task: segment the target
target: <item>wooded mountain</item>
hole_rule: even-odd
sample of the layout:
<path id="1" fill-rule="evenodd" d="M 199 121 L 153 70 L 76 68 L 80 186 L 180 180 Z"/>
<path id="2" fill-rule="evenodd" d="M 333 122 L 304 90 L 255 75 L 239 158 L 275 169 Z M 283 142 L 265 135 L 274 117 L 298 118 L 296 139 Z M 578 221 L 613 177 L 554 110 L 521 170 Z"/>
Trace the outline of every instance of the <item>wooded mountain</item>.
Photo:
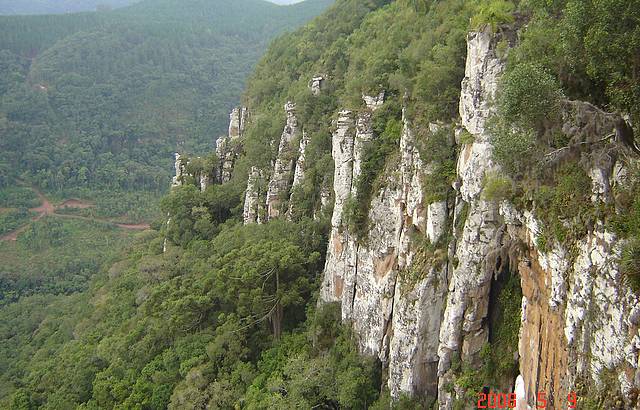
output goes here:
<path id="1" fill-rule="evenodd" d="M 129 7 L 109 12 L 51 16 L 0 17 L 0 148 L 0 182 L 5 185 L 18 178 L 49 191 L 94 198 L 100 202 L 101 191 L 111 198 L 120 191 L 125 202 L 126 192 L 165 192 L 174 151 L 202 152 L 210 147 L 216 137 L 224 133 L 230 109 L 238 100 L 246 77 L 272 37 L 285 30 L 290 30 L 317 14 L 331 2 L 326 0 L 311 1 L 298 5 L 283 7 L 259 0 L 189 0 L 146 0 Z M 140 207 L 132 203 L 132 211 Z"/>
<path id="2" fill-rule="evenodd" d="M 0 0 L 0 15 L 19 15 L 42 14 L 57 14 L 83 12 L 101 10 L 106 10 L 126 6 L 140 0 L 24 0 L 20 1 L 10 0 Z"/>
<path id="3" fill-rule="evenodd" d="M 193 155 L 190 149 L 207 143 L 180 145 L 172 191 L 161 200 L 160 219 L 97 267 L 85 263 L 72 277 L 89 277 L 82 289 L 47 287 L 46 294 L 28 292 L 38 288 L 17 275 L 0 311 L 0 406 L 12 409 L 427 409 L 460 410 L 498 403 L 531 407 L 627 410 L 640 407 L 640 163 L 634 138 L 640 118 L 640 1 L 608 0 L 443 0 L 339 0 L 307 25 L 274 39 L 248 80 L 241 103 L 232 114 L 229 131 L 208 156 Z M 19 235 L 17 245 L 63 243 L 69 235 L 64 226 L 51 225 Z M 154 118 L 153 127 L 180 130 L 167 110 Z M 56 64 L 34 70 L 35 83 L 48 88 L 47 74 Z M 109 128 L 111 115 L 96 118 L 93 133 Z M 39 102 L 35 99 L 12 112 L 13 122 Z M 107 106 L 111 92 L 96 91 L 93 98 Z M 99 50 L 82 56 L 101 62 Z M 71 52 L 59 64 L 75 61 Z M 487 389 L 492 393 L 484 401 L 479 393 Z"/>

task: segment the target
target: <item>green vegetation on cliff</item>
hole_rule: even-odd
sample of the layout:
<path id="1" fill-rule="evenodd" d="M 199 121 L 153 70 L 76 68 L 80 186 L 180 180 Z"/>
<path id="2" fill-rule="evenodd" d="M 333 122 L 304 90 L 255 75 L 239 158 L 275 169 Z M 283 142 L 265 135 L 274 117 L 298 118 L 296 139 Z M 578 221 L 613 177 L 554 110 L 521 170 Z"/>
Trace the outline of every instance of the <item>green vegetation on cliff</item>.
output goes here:
<path id="1" fill-rule="evenodd" d="M 366 147 L 358 196 L 352 199 L 351 212 L 358 229 L 365 231 L 369 203 L 396 158 L 403 105 L 424 160 L 436 163 L 424 184 L 428 198 L 441 199 L 450 193 L 456 150 L 451 144 L 465 62 L 465 38 L 471 26 L 503 31 L 503 24 L 522 18 L 529 21 L 520 45 L 508 53 L 509 65 L 498 101 L 499 117 L 495 121 L 497 158 L 507 175 L 488 175 L 484 199 L 497 200 L 513 196 L 543 204 L 542 211 L 557 220 L 579 214 L 579 222 L 589 221 L 587 174 L 573 162 L 563 164 L 552 178 L 534 171 L 540 146 L 562 149 L 564 140 L 543 135 L 561 97 L 580 98 L 636 117 L 634 55 L 622 52 L 626 66 L 610 67 L 611 77 L 601 70 L 617 47 L 633 49 L 634 36 L 621 36 L 612 15 L 623 12 L 637 28 L 634 11 L 615 0 L 596 2 L 558 1 L 480 1 L 338 0 L 335 6 L 303 28 L 278 38 L 270 47 L 248 83 L 244 101 L 251 109 L 251 120 L 231 182 L 199 191 L 189 179 L 162 200 L 161 210 L 172 222 L 162 220 L 130 242 L 127 234 L 104 227 L 85 238 L 63 222 L 46 219 L 33 226 L 10 248 L 15 256 L 34 246 L 61 259 L 41 276 L 18 276 L 2 288 L 4 305 L 0 311 L 0 407 L 16 409 L 189 408 L 288 409 L 292 408 L 389 409 L 389 393 L 382 391 L 381 362 L 357 354 L 358 338 L 340 323 L 340 309 L 332 304 L 317 309 L 316 297 L 327 246 L 328 216 L 311 219 L 333 177 L 330 137 L 331 123 L 339 109 L 363 110 L 362 94 L 386 93 L 386 103 L 374 116 L 375 140 Z M 218 57 L 199 47 L 201 41 L 235 49 L 240 36 L 221 37 L 214 31 L 199 34 L 177 29 L 152 40 L 138 33 L 145 25 L 113 34 L 99 23 L 95 32 L 80 31 L 50 46 L 29 63 L 16 49 L 8 53 L 0 83 L 7 109 L 0 126 L 9 129 L 26 156 L 19 176 L 62 193 L 84 189 L 162 191 L 171 151 L 178 147 L 195 152 L 204 148 L 221 128 L 227 107 L 216 87 L 250 65 L 237 65 L 233 56 L 216 66 Z M 292 221 L 279 220 L 263 225 L 242 226 L 242 198 L 250 166 L 270 168 L 284 123 L 283 105 L 288 99 L 297 103 L 298 119 L 310 137 L 300 205 Z M 513 357 L 520 315 L 518 276 L 512 275 L 495 295 L 490 336 L 478 370 L 468 363 L 454 362 L 458 385 L 474 390 L 502 383 L 516 372 Z M 625 211 L 612 223 L 620 233 L 634 238 L 640 231 L 636 190 L 619 197 Z M 61 154 L 49 159 L 36 143 L 49 134 Z M 128 49 L 122 62 L 103 56 L 103 48 L 95 43 Z M 637 276 L 638 242 L 625 253 L 630 276 Z M 397 408 L 422 408 L 434 398 L 422 397 L 396 402 Z M 315 74 L 326 77 L 320 96 L 312 96 L 307 83 Z M 69 76 L 60 74 L 87 58 L 97 72 L 80 70 Z M 94 249 L 108 248 L 100 257 L 75 247 L 79 241 Z M 568 227 L 558 223 L 545 229 L 562 239 Z M 5 77 L 32 81 L 14 90 Z M 9 158 L 3 167 L 11 178 L 16 159 Z M 609 43 L 596 42 L 597 29 L 605 33 Z M 120 111 L 121 92 L 133 96 Z M 147 145 L 158 138 L 163 143 L 161 150 Z M 171 75 L 159 76 L 157 67 L 167 67 Z M 13 206 L 31 201 L 26 193 Z M 536 182 L 524 196 L 525 182 Z M 112 72 L 132 69 L 118 78 Z M 57 161 L 72 154 L 74 161 Z M 577 54 L 560 51 L 571 46 Z M 187 60 L 193 69 L 182 71 Z M 526 132 L 512 133 L 514 125 Z"/>

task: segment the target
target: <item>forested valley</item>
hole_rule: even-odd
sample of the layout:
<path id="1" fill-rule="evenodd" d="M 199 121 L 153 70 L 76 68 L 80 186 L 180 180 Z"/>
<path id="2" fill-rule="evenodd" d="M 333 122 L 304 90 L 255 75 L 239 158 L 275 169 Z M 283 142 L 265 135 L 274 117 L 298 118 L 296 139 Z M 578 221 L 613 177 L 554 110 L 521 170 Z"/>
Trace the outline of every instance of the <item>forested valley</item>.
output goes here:
<path id="1" fill-rule="evenodd" d="M 258 1 L 147 0 L 113 11 L 63 16 L 0 17 L 0 148 L 0 222 L 7 233 L 33 218 L 43 194 L 58 203 L 56 211 L 31 224 L 13 241 L 0 242 L 0 408 L 17 409 L 469 409 L 482 389 L 512 388 L 523 367 L 518 355 L 519 336 L 526 317 L 520 273 L 512 271 L 491 290 L 491 301 L 472 301 L 456 318 L 488 311 L 468 332 L 491 333 L 466 357 L 470 344 L 463 344 L 440 372 L 438 358 L 444 349 L 436 343 L 434 369 L 419 361 L 416 380 L 433 371 L 436 385 L 411 392 L 411 383 L 390 390 L 391 377 L 406 377 L 414 363 L 396 358 L 403 374 L 391 375 L 389 355 L 362 354 L 367 326 L 384 328 L 379 349 L 389 349 L 394 317 L 356 323 L 370 312 L 357 312 L 346 318 L 344 305 L 329 301 L 321 288 L 328 256 L 353 243 L 357 261 L 394 217 L 379 204 L 402 202 L 392 194 L 402 173 L 407 137 L 414 137 L 411 154 L 426 161 L 415 170 L 421 204 L 443 203 L 450 215 L 439 239 L 431 242 L 410 217 L 397 224 L 408 227 L 414 264 L 397 271 L 397 293 L 377 295 L 397 314 L 398 300 L 405 297 L 416 316 L 438 304 L 438 321 L 456 301 L 446 298 L 461 263 L 455 248 L 474 219 L 469 216 L 471 206 L 495 207 L 490 223 L 505 202 L 539 217 L 537 237 L 526 245 L 542 254 L 557 249 L 557 244 L 577 243 L 599 224 L 620 239 L 620 282 L 632 301 L 640 292 L 640 170 L 630 167 L 623 185 L 615 185 L 611 201 L 593 206 L 591 176 L 583 168 L 592 147 L 617 135 L 573 143 L 561 125 L 561 106 L 578 101 L 608 121 L 623 112 L 625 127 L 640 122 L 640 6 L 639 1 L 583 0 L 336 0 L 334 5 L 311 0 L 284 8 Z M 489 56 L 505 65 L 487 125 L 490 143 L 460 126 L 460 115 L 470 33 L 491 39 Z M 576 385 L 580 409 L 631 408 L 638 397 L 635 385 L 624 395 L 617 381 L 625 372 L 603 367 L 599 384 L 586 377 Z M 335 142 L 362 132 L 364 119 L 370 121 L 370 138 L 361 147 L 357 177 L 353 177 L 336 226 L 338 155 L 349 148 Z M 230 109 L 239 104 L 248 108 L 248 120 L 231 144 L 233 170 L 228 179 L 202 185 L 203 176 L 217 179 L 226 159 L 215 154 L 214 139 L 227 133 Z M 458 158 L 486 155 L 472 150 L 491 145 L 491 170 L 472 181 L 479 186 L 476 199 L 449 203 L 463 184 Z M 280 163 L 297 164 L 304 144 L 304 176 L 272 210 L 264 199 Z M 503 253 L 478 257 L 471 274 L 510 264 L 503 260 L 526 246 L 519 242 Z M 426 304 L 414 293 L 429 286 L 442 293 L 442 302 Z M 417 343 L 412 355 L 423 353 L 427 330 L 399 343 Z M 556 167 L 546 167 L 548 156 L 560 152 L 574 152 Z M 149 230 L 122 230 L 113 223 L 149 223 Z M 91 207 L 63 209 L 60 205 L 72 197 Z M 174 151 L 183 155 L 170 191 Z M 618 154 L 621 142 L 612 142 L 600 159 Z M 353 285 L 352 304 L 370 289 Z M 254 215 L 247 204 L 253 191 L 259 199 Z M 291 142 L 280 142 L 299 124 L 301 130 Z M 380 258 L 371 270 L 399 264 Z M 573 263 L 581 250 L 575 245 L 566 253 Z M 344 136 L 335 130 L 355 117 Z M 480 228 L 466 236 L 480 244 Z M 445 272 L 443 280 L 430 280 L 438 268 Z M 595 303 L 582 319 L 587 323 L 596 310 Z M 330 289 L 343 296 L 343 281 Z M 349 237 L 337 246 L 332 235 Z M 536 263 L 526 258 L 521 265 L 529 268 Z M 92 219 L 63 218 L 62 214 Z"/>
<path id="2" fill-rule="evenodd" d="M 87 1 L 77 0 L 64 0 L 60 1 L 50 0 L 30 0 L 17 2 L 9 0 L 0 0 L 0 15 L 25 15 L 48 14 L 58 14 L 79 12 L 96 11 L 100 10 L 104 11 L 119 7 L 123 7 L 133 3 L 139 0 L 91 0 Z"/>
<path id="3" fill-rule="evenodd" d="M 67 332 L 75 319 L 65 325 L 60 319 L 69 313 L 87 314 L 87 300 L 75 299 L 96 286 L 111 265 L 123 255 L 141 229 L 160 222 L 159 199 L 169 190 L 175 152 L 207 153 L 214 149 L 216 138 L 227 133 L 230 109 L 237 105 L 247 77 L 273 37 L 284 31 L 291 31 L 325 9 L 332 1 L 316 0 L 286 7 L 258 0 L 198 1 L 148 0 L 129 7 L 62 15 L 0 16 L 0 261 L 0 310 L 3 317 L 0 368 L 0 408 L 7 408 L 16 389 L 28 382 L 29 365 L 47 361 L 32 358 L 37 350 L 49 357 L 74 336 Z M 57 304 L 60 310 L 50 317 L 55 328 L 38 342 L 33 341 L 35 327 L 40 327 Z M 53 399 L 49 408 L 66 408 L 72 403 L 86 401 L 78 397 L 67 397 L 63 403 Z M 23 10 L 5 10 L 0 2 L 1 13 L 29 13 Z"/>

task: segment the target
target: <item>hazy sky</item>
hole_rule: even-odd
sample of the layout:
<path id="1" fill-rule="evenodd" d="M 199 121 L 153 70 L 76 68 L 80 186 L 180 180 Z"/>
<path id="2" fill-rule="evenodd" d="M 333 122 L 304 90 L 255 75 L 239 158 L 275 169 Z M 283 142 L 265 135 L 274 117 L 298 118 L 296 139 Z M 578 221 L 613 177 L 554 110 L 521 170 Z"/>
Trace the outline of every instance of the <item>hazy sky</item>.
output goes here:
<path id="1" fill-rule="evenodd" d="M 303 0 L 266 0 L 277 4 L 290 4 L 297 3 Z"/>
<path id="2" fill-rule="evenodd" d="M 141 0 L 0 0 L 0 15 L 25 14 L 66 13 L 84 11 L 94 11 L 97 5 L 103 4 L 113 7 L 121 7 Z M 298 3 L 303 0 L 267 0 L 279 5 Z"/>

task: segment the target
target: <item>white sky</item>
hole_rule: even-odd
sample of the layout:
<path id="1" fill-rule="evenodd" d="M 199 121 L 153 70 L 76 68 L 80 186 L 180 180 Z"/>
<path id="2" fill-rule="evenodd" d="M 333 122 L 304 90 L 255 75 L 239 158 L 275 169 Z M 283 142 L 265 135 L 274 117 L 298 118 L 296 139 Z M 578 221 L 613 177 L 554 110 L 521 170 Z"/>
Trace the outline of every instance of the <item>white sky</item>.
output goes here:
<path id="1" fill-rule="evenodd" d="M 300 2 L 303 0 L 266 0 L 276 4 L 291 4 Z"/>

